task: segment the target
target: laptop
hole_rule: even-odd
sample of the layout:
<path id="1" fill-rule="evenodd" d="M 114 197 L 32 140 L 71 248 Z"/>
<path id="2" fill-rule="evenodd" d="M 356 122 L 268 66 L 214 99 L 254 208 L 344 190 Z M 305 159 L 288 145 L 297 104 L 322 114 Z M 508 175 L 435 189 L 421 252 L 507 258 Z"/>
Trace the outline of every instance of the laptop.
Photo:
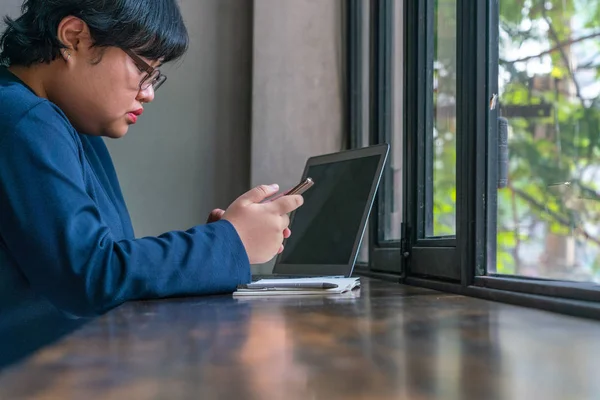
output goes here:
<path id="1" fill-rule="evenodd" d="M 290 215 L 290 223 L 291 237 L 284 241 L 284 251 L 276 257 L 272 274 L 253 275 L 252 280 L 286 278 L 331 277 L 351 277 L 365 232 L 368 220 L 387 160 L 390 145 L 383 144 L 312 157 L 307 160 L 301 181 L 311 177 L 315 184 L 303 194 L 304 204 Z"/>

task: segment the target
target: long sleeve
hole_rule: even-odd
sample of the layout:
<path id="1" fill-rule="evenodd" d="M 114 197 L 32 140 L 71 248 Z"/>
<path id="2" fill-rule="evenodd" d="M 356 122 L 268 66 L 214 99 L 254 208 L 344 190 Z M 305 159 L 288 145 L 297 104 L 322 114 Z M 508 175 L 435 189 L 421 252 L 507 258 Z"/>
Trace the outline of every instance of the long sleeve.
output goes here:
<path id="1" fill-rule="evenodd" d="M 244 247 L 234 227 L 226 221 L 195 227 L 189 230 L 169 232 L 157 237 L 134 239 L 120 239 L 116 238 L 90 192 L 84 171 L 85 157 L 75 133 L 66 120 L 45 102 L 31 109 L 11 130 L 0 137 L 0 234 L 12 258 L 35 290 L 64 312 L 80 316 L 99 314 L 128 300 L 222 293 L 234 291 L 236 285 L 250 281 L 250 266 Z"/>

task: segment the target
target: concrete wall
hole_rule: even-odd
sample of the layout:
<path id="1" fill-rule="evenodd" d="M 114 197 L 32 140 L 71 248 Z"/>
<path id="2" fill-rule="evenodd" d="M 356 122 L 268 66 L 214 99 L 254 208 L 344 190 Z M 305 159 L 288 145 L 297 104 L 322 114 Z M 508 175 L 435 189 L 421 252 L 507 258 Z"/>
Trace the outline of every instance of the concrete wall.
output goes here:
<path id="1" fill-rule="evenodd" d="M 299 181 L 307 158 L 311 156 L 338 151 L 345 145 L 343 131 L 344 78 L 342 0 L 254 0 L 254 39 L 253 68 L 251 185 L 274 182 L 285 188 L 293 186 Z M 273 263 L 255 267 L 260 272 L 267 272 Z"/>
<path id="2" fill-rule="evenodd" d="M 24 0 L 3 0 L 0 4 L 0 16 L 4 17 L 5 15 L 9 15 L 16 18 L 20 13 L 20 7 Z M 5 24 L 4 26 L 3 20 L 0 20 L 0 30 L 4 30 Z"/>
<path id="3" fill-rule="evenodd" d="M 343 54 L 341 0 L 255 0 L 254 17 L 254 62 L 252 108 L 252 157 L 251 182 L 255 184 L 272 181 L 287 187 L 298 183 L 307 156 L 338 151 L 342 148 L 343 97 Z"/>

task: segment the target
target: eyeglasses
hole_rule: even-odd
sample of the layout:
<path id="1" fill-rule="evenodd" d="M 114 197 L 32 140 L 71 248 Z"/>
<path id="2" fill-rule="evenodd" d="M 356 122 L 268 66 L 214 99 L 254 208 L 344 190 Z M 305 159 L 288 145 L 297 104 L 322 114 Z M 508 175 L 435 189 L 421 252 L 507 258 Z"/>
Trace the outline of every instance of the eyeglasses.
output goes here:
<path id="1" fill-rule="evenodd" d="M 159 70 L 154 68 L 147 63 L 136 54 L 132 51 L 127 49 L 123 49 L 124 52 L 129 55 L 130 59 L 131 57 L 138 69 L 146 74 L 144 78 L 140 81 L 140 90 L 145 90 L 152 86 L 155 93 L 158 89 L 167 79 L 166 75 L 163 75 Z"/>

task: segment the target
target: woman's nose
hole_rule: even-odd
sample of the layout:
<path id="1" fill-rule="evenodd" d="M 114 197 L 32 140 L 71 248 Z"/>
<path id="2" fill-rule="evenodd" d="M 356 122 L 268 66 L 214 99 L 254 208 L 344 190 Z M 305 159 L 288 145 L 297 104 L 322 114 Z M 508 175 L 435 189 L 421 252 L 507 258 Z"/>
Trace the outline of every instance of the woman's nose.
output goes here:
<path id="1" fill-rule="evenodd" d="M 144 103 L 149 103 L 153 101 L 155 96 L 154 87 L 151 85 L 147 88 L 139 91 L 138 95 L 137 100 Z"/>

